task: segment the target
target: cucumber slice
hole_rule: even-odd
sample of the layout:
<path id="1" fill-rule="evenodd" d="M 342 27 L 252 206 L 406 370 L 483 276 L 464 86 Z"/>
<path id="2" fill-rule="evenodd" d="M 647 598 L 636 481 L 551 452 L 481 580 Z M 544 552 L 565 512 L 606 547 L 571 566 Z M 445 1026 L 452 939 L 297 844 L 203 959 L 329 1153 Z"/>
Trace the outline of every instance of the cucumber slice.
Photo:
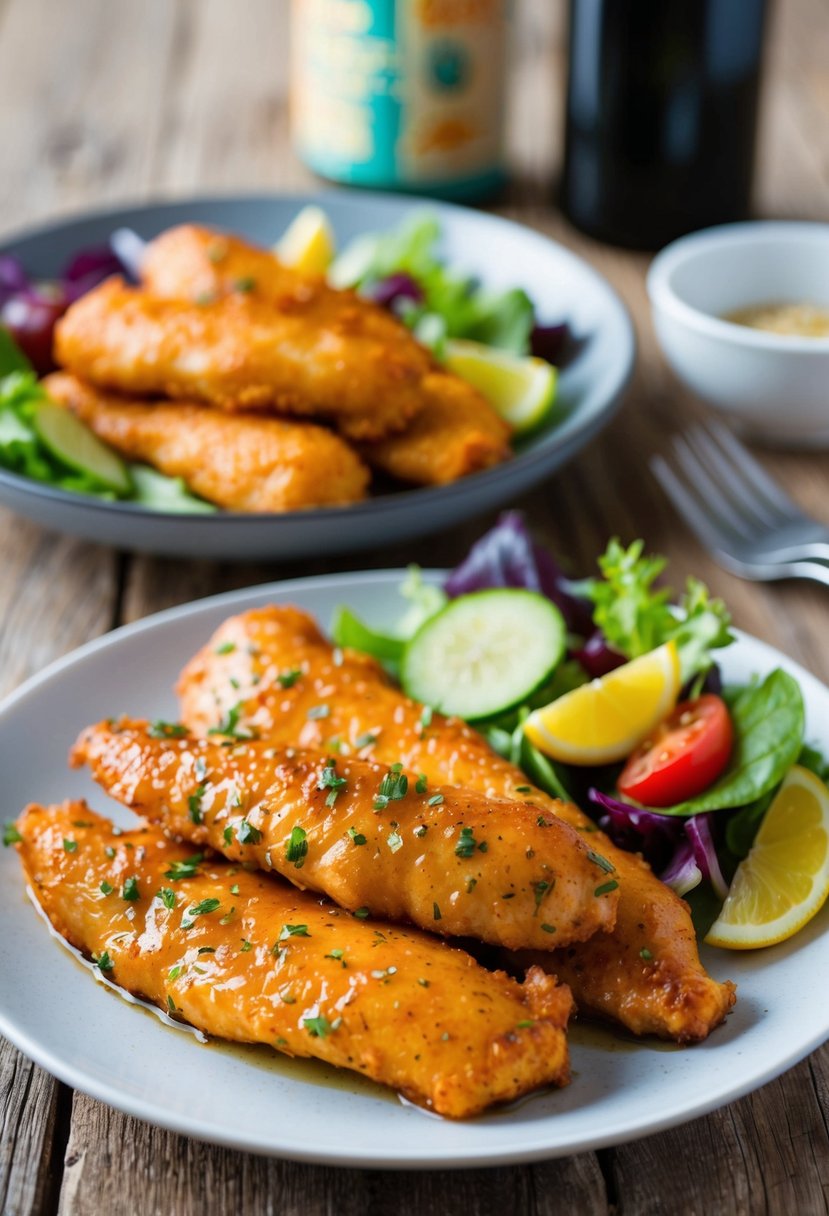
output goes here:
<path id="1" fill-rule="evenodd" d="M 128 495 L 133 487 L 125 464 L 115 452 L 100 441 L 89 428 L 66 409 L 45 398 L 36 403 L 33 410 L 32 425 L 39 439 L 51 454 L 71 469 L 87 476 L 104 487 L 122 496 Z"/>
<path id="2" fill-rule="evenodd" d="M 500 589 L 472 593 L 456 599 L 425 623 L 405 648 L 401 670 L 402 684 L 408 695 L 441 711 L 471 720 L 489 717 L 522 702 L 547 678 L 565 653 L 566 625 L 557 607 L 536 592 L 514 589 Z"/>
<path id="3" fill-rule="evenodd" d="M 214 505 L 192 495 L 181 478 L 170 477 L 148 466 L 133 463 L 130 468 L 134 489 L 133 500 L 148 508 L 159 511 L 186 514 L 202 514 L 215 513 L 217 509 Z"/>

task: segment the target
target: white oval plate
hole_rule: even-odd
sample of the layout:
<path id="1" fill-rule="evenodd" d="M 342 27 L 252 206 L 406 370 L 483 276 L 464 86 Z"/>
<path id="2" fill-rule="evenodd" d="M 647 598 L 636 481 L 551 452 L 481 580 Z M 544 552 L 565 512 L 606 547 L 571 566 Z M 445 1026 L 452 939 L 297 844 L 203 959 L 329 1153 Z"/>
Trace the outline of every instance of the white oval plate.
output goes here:
<path id="1" fill-rule="evenodd" d="M 829 1037 L 829 1006 L 816 979 L 829 969 L 829 907 L 789 943 L 754 953 L 704 952 L 712 975 L 738 982 L 735 1013 L 705 1043 L 692 1048 L 636 1042 L 605 1029 L 576 1025 L 571 1033 L 573 1084 L 466 1123 L 452 1124 L 400 1103 L 378 1087 L 318 1065 L 284 1061 L 269 1051 L 200 1044 L 190 1034 L 169 1028 L 104 988 L 51 936 L 27 899 L 14 850 L 5 850 L 0 865 L 0 1030 L 26 1054 L 64 1081 L 132 1115 L 194 1137 L 247 1150 L 320 1163 L 378 1167 L 453 1167 L 526 1161 L 598 1148 L 665 1129 L 732 1101 L 781 1073 Z M 26 802 L 82 797 L 126 826 L 134 819 L 108 802 L 84 773 L 69 773 L 64 762 L 67 749 L 85 724 L 122 712 L 174 719 L 177 711 L 171 687 L 182 665 L 227 615 L 270 602 L 296 602 L 327 625 L 335 605 L 344 602 L 379 625 L 393 621 L 401 610 L 397 590 L 404 572 L 386 571 L 298 580 L 223 595 L 161 613 L 90 643 L 29 681 L 0 707 L 0 819 L 13 819 Z M 739 681 L 780 664 L 799 680 L 806 701 L 808 736 L 829 751 L 829 689 L 764 643 L 743 635 L 725 655 L 725 677 Z"/>
<path id="2" fill-rule="evenodd" d="M 106 243 L 116 227 L 131 227 L 147 240 L 177 223 L 196 222 L 238 233 L 266 246 L 274 243 L 302 207 L 312 202 L 326 209 L 341 247 L 360 233 L 391 230 L 412 212 L 428 210 L 441 222 L 443 252 L 449 264 L 476 277 L 495 290 L 524 287 L 544 324 L 567 320 L 575 337 L 573 352 L 558 381 L 558 412 L 554 423 L 518 444 L 513 459 L 445 486 L 404 489 L 348 506 L 282 513 L 171 514 L 149 510 L 135 503 L 111 502 L 60 490 L 0 468 L 0 503 L 49 527 L 124 549 L 179 556 L 237 560 L 302 557 L 370 548 L 423 535 L 505 503 L 550 477 L 611 420 L 629 380 L 635 356 L 635 339 L 628 311 L 605 279 L 582 259 L 544 235 L 499 217 L 442 202 L 366 192 L 330 191 L 323 194 L 251 195 L 188 199 L 89 214 L 4 239 L 0 252 L 19 256 L 30 275 L 54 277 L 77 249 Z"/>

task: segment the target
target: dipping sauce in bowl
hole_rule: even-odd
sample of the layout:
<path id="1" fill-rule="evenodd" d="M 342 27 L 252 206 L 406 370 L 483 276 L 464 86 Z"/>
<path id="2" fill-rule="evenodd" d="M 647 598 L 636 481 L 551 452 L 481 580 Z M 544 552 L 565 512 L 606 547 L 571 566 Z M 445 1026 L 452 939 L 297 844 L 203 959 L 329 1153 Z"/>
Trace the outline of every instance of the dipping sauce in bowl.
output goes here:
<path id="1" fill-rule="evenodd" d="M 829 337 L 829 309 L 807 303 L 790 303 L 774 304 L 768 303 L 733 310 L 724 314 L 723 319 L 730 322 L 751 328 L 784 335 L 804 337 L 821 338 Z"/>

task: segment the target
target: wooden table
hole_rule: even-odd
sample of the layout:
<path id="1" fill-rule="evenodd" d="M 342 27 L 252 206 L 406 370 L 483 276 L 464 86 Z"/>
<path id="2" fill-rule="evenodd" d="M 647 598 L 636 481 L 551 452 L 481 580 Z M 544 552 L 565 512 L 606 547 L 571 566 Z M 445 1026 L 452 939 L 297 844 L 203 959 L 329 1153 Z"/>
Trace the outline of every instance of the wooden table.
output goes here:
<path id="1" fill-rule="evenodd" d="M 393 1174 L 302 1166 L 214 1148 L 139 1123 L 61 1085 L 3 1043 L 0 1048 L 0 1207 L 4 1213 L 279 1213 L 590 1213 L 821 1213 L 829 1211 L 829 1052 L 826 1046 L 783 1077 L 746 1099 L 677 1130 L 623 1147 L 527 1167 L 463 1172 Z M 287 0 L 0 0 L 1 228 L 5 230 L 85 207 L 197 192 L 303 188 L 311 180 L 289 150 L 286 107 Z M 638 373 L 625 407 L 609 430 L 553 482 L 521 502 L 537 530 L 575 571 L 586 571 L 610 534 L 645 537 L 650 548 L 668 554 L 676 581 L 693 571 L 727 599 L 740 626 L 772 642 L 828 680 L 826 593 L 804 585 L 751 588 L 714 567 L 678 522 L 646 471 L 645 459 L 693 409 L 657 354 L 643 288 L 647 258 L 602 247 L 571 230 L 553 207 L 552 180 L 560 155 L 562 59 L 560 0 L 521 3 L 511 124 L 515 177 L 501 211 L 562 240 L 592 261 L 619 289 L 635 317 L 641 346 Z M 0 685 L 5 692 L 64 652 L 122 623 L 208 593 L 312 571 L 457 560 L 490 519 L 478 519 L 439 538 L 353 558 L 284 565 L 235 566 L 134 557 L 59 536 L 4 513 L 0 517 Z M 760 215 L 829 219 L 829 9 L 825 0 L 779 0 L 772 18 L 757 197 Z M 768 464 L 806 508 L 829 524 L 825 456 L 769 455 Z"/>

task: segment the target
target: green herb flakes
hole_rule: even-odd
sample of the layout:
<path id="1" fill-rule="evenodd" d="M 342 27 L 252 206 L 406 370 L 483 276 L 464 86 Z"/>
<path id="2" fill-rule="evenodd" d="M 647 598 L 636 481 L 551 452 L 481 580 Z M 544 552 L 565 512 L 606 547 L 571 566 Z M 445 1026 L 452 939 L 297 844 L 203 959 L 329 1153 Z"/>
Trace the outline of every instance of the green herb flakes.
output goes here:
<path id="1" fill-rule="evenodd" d="M 388 847 L 392 853 L 396 853 L 403 845 L 403 840 L 401 835 L 396 830 L 389 833 L 386 839 L 386 842 Z"/>
<path id="2" fill-rule="evenodd" d="M 299 826 L 294 826 L 286 846 L 286 860 L 290 862 L 298 869 L 302 868 L 308 853 L 307 832 Z"/>
<path id="3" fill-rule="evenodd" d="M 185 859 L 175 861 L 171 863 L 170 867 L 165 873 L 165 877 L 174 881 L 178 881 L 194 877 L 198 874 L 198 868 L 204 857 L 202 853 L 196 853 Z"/>
<path id="4" fill-rule="evenodd" d="M 437 921 L 442 920 L 441 911 L 437 902 L 433 902 L 433 919 Z"/>
<path id="5" fill-rule="evenodd" d="M 594 894 L 597 897 L 607 894 L 617 889 L 619 885 L 618 881 L 614 879 L 601 885 L 595 889 Z"/>
<path id="6" fill-rule="evenodd" d="M 283 689 L 290 689 L 301 678 L 302 674 L 301 669 L 295 668 L 278 673 L 277 677 L 277 681 Z"/>
<path id="7" fill-rule="evenodd" d="M 3 835 L 3 845 L 6 847 L 22 842 L 23 838 L 16 826 L 13 822 L 8 822 L 4 824 Z"/>
<path id="8" fill-rule="evenodd" d="M 310 707 L 307 713 L 307 718 L 310 720 L 320 720 L 328 717 L 330 713 L 330 707 L 326 704 L 319 705 Z"/>
<path id="9" fill-rule="evenodd" d="M 140 894 L 137 880 L 135 876 L 130 876 L 125 881 L 122 888 L 122 898 L 126 901 L 132 902 L 136 901 L 140 898 Z"/>
<path id="10" fill-rule="evenodd" d="M 197 788 L 194 793 L 188 797 L 188 807 L 190 820 L 197 825 L 202 823 L 203 817 L 201 802 L 207 788 L 205 784 L 201 784 Z"/>
<path id="11" fill-rule="evenodd" d="M 247 819 L 243 819 L 238 825 L 236 834 L 239 844 L 257 844 L 261 842 L 262 836 L 262 832 L 251 824 L 249 823 Z"/>
<path id="12" fill-rule="evenodd" d="M 550 934 L 554 934 L 556 931 L 556 926 L 545 922 L 541 924 L 541 928 L 543 932 Z"/>
<path id="13" fill-rule="evenodd" d="M 428 784 L 426 775 L 421 773 L 418 777 L 416 782 L 415 789 L 418 794 L 423 794 L 427 792 Z"/>
<path id="14" fill-rule="evenodd" d="M 642 948 L 639 953 L 642 960 L 647 962 L 653 959 L 653 955 L 651 951 L 647 948 Z"/>
<path id="15" fill-rule="evenodd" d="M 207 898 L 192 905 L 186 909 L 181 922 L 181 928 L 186 930 L 192 927 L 197 917 L 215 912 L 220 906 L 220 901 L 216 898 Z"/>
<path id="16" fill-rule="evenodd" d="M 335 1028 L 334 1024 L 330 1023 L 323 1015 L 318 1017 L 304 1018 L 302 1023 L 312 1037 L 326 1038 Z"/>
<path id="17" fill-rule="evenodd" d="M 100 971 L 104 973 L 111 971 L 115 965 L 107 951 L 103 951 L 97 956 L 93 955 L 93 961 Z"/>
<path id="18" fill-rule="evenodd" d="M 114 892 L 114 887 L 107 881 L 105 880 L 101 882 L 99 889 L 106 897 Z"/>
<path id="19" fill-rule="evenodd" d="M 367 844 L 367 839 L 365 835 L 357 831 L 355 827 L 352 826 L 348 828 L 348 835 L 355 846 L 363 846 Z"/>
<path id="20" fill-rule="evenodd" d="M 283 924 L 280 934 L 280 940 L 284 940 L 291 937 L 311 937 L 306 924 Z"/>
<path id="21" fill-rule="evenodd" d="M 150 723 L 148 730 L 148 734 L 153 738 L 163 739 L 166 738 L 179 738 L 187 736 L 188 732 L 188 728 L 184 725 L 180 723 L 172 723 L 161 719 L 157 719 Z"/>
<path id="22" fill-rule="evenodd" d="M 71 854 L 77 850 L 77 841 L 66 838 L 65 837 L 62 842 L 64 851 Z"/>
<path id="23" fill-rule="evenodd" d="M 428 799 L 427 805 L 431 806 L 435 806 L 440 805 L 444 803 L 444 795 L 440 793 L 436 793 Z"/>
<path id="24" fill-rule="evenodd" d="M 587 855 L 590 861 L 596 865 L 606 873 L 613 873 L 616 867 L 601 855 L 593 851 L 588 851 Z"/>
<path id="25" fill-rule="evenodd" d="M 555 885 L 555 879 L 550 881 L 540 880 L 532 885 L 535 903 L 533 916 L 537 914 L 545 897 L 552 891 Z"/>
<path id="26" fill-rule="evenodd" d="M 353 916 L 358 919 L 366 919 L 370 916 L 370 911 L 368 907 L 364 906 L 357 909 L 353 912 Z"/>
<path id="27" fill-rule="evenodd" d="M 370 732 L 365 732 L 357 737 L 354 742 L 355 748 L 362 749 L 373 745 L 377 742 L 378 736 L 377 734 Z"/>

